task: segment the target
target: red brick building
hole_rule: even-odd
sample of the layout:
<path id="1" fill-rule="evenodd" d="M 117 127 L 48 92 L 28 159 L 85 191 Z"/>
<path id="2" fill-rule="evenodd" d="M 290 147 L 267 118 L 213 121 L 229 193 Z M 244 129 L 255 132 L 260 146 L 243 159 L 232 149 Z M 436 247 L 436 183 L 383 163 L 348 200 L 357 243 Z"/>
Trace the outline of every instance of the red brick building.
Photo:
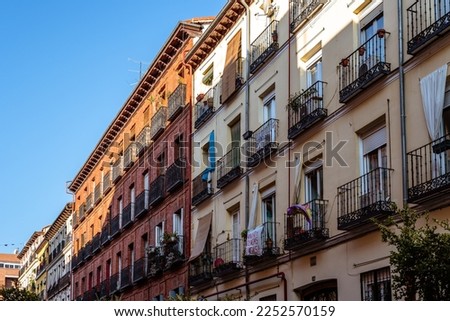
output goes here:
<path id="1" fill-rule="evenodd" d="M 194 38 L 200 36 L 205 24 L 210 23 L 212 19 L 206 18 L 180 22 L 165 43 L 142 79 L 130 96 L 70 185 L 70 190 L 75 194 L 74 230 L 73 235 L 74 253 L 72 265 L 73 275 L 73 299 L 80 300 L 113 299 L 118 296 L 124 300 L 145 300 L 160 299 L 183 292 L 187 285 L 190 232 L 190 172 L 189 168 L 192 101 L 191 69 L 183 61 L 185 53 L 192 47 Z"/>
<path id="2" fill-rule="evenodd" d="M 20 266 L 20 261 L 16 254 L 0 254 L 0 288 L 4 287 L 9 288 L 13 287 L 18 281 Z"/>

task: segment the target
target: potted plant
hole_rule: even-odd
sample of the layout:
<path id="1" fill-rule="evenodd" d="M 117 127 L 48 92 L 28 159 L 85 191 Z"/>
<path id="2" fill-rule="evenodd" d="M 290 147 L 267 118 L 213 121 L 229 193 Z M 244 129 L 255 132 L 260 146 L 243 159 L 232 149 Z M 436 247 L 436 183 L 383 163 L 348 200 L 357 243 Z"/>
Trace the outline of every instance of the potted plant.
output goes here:
<path id="1" fill-rule="evenodd" d="M 364 55 L 365 51 L 366 51 L 365 47 L 361 46 L 363 47 L 359 47 L 358 50 L 358 52 L 360 56 Z"/>
<path id="2" fill-rule="evenodd" d="M 381 28 L 377 30 L 377 36 L 380 38 L 384 38 L 385 34 L 386 34 L 386 30 L 382 28 Z"/>
<path id="3" fill-rule="evenodd" d="M 246 241 L 248 233 L 248 229 L 245 229 L 241 231 L 241 238 L 245 241 Z"/>
<path id="4" fill-rule="evenodd" d="M 277 30 L 273 30 L 272 33 L 272 39 L 274 43 L 277 43 L 278 41 L 278 34 Z"/>
<path id="5" fill-rule="evenodd" d="M 163 236 L 163 240 L 164 244 L 173 244 L 178 242 L 179 241 L 179 237 L 176 232 L 171 233 L 165 232 Z"/>
<path id="6" fill-rule="evenodd" d="M 341 64 L 343 67 L 347 67 L 349 64 L 349 58 L 344 58 L 342 59 L 341 60 Z"/>
<path id="7" fill-rule="evenodd" d="M 294 112 L 298 112 L 301 106 L 300 99 L 298 99 L 299 95 L 299 93 L 298 92 L 289 96 L 288 101 L 288 103 L 286 107 L 294 111 Z"/>

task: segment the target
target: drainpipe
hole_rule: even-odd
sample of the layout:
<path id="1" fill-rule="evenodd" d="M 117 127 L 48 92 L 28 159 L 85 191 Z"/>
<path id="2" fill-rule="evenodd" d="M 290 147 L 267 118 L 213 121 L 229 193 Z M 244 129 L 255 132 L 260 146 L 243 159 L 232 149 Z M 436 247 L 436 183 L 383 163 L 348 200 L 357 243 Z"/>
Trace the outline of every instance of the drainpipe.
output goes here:
<path id="1" fill-rule="evenodd" d="M 291 31 L 290 33 L 291 20 L 291 16 L 290 7 L 288 10 L 288 35 L 289 33 L 288 40 L 288 84 L 287 88 L 288 94 L 288 99 L 289 99 L 291 92 L 291 38 L 293 37 Z M 288 201 L 287 208 L 289 208 L 290 207 L 292 203 L 290 202 L 291 194 L 291 160 L 291 146 L 289 146 L 288 151 L 288 160 L 289 164 L 288 169 L 288 192 L 287 203 Z M 290 128 L 291 124 L 291 120 L 289 116 L 289 109 L 287 114 L 288 122 L 288 129 Z M 289 139 L 288 143 L 290 144 L 291 142 Z"/>
<path id="2" fill-rule="evenodd" d="M 74 277 L 72 269 L 72 261 L 71 261 L 70 264 L 70 272 L 69 270 L 71 283 L 70 286 L 70 292 L 71 300 L 75 301 L 74 292 Z M 73 182 L 71 181 L 67 181 L 66 184 L 66 193 L 72 195 L 72 201 L 73 205 L 72 210 L 72 223 L 73 221 L 73 217 L 75 210 L 75 193 L 70 190 L 69 185 Z M 70 257 L 71 259 L 72 260 L 73 256 L 74 252 L 73 248 L 74 244 L 74 227 L 72 226 L 71 248 Z"/>
<path id="3" fill-rule="evenodd" d="M 402 175 L 403 204 L 405 206 L 407 205 L 408 185 L 408 173 L 406 153 L 406 119 L 405 96 L 404 71 L 404 62 L 403 25 L 403 0 L 398 0 L 398 44 L 399 48 L 398 52 L 399 66 L 399 94 L 401 131 Z"/>
<path id="4" fill-rule="evenodd" d="M 250 9 L 245 0 L 237 0 L 244 6 L 246 13 L 246 43 L 245 41 L 246 46 L 245 50 L 246 54 L 246 58 L 245 91 L 244 114 L 245 121 L 244 122 L 244 133 L 247 133 L 249 130 L 249 98 L 250 90 L 249 86 L 250 70 L 250 15 Z M 245 178 L 245 193 L 244 197 L 245 203 L 245 223 L 247 227 L 249 217 L 249 212 L 250 182 L 248 173 L 246 173 Z M 246 272 L 245 276 L 246 282 L 248 285 L 249 277 L 248 273 L 246 268 Z M 247 300 L 248 299 L 249 287 L 246 285 Z M 245 169 L 248 171 L 248 168 Z"/>

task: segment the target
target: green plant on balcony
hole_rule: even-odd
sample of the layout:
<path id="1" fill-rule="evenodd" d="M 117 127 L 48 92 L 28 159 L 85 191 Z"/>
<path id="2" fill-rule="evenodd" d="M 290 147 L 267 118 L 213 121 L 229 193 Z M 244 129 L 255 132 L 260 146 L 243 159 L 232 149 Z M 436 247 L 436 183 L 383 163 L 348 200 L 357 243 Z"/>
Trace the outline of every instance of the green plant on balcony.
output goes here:
<path id="1" fill-rule="evenodd" d="M 163 236 L 163 240 L 162 241 L 164 245 L 174 245 L 179 242 L 179 237 L 177 233 L 175 232 L 171 233 L 167 232 L 165 232 Z"/>
<path id="2" fill-rule="evenodd" d="M 286 106 L 286 108 L 291 110 L 295 112 L 299 112 L 298 111 L 301 107 L 300 99 L 298 99 L 298 98 L 301 93 L 300 92 L 296 92 L 296 93 L 290 95 L 288 99 L 288 103 Z"/>

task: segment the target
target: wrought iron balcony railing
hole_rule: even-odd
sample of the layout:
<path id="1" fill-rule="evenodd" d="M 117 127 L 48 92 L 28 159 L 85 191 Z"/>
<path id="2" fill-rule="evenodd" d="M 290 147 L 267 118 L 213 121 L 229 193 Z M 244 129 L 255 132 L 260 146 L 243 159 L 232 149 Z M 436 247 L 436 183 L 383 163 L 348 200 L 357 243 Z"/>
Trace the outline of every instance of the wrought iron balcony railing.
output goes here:
<path id="1" fill-rule="evenodd" d="M 123 290 L 131 286 L 132 284 L 132 273 L 133 271 L 132 266 L 128 266 L 124 268 L 123 268 L 120 273 L 121 273 L 120 280 L 120 289 Z"/>
<path id="2" fill-rule="evenodd" d="M 121 273 L 120 272 L 111 276 L 109 280 L 109 294 L 112 295 L 118 292 L 120 289 L 121 279 L 120 281 L 121 275 Z"/>
<path id="3" fill-rule="evenodd" d="M 185 255 L 184 257 L 185 252 L 184 247 L 185 246 L 184 239 L 182 235 L 178 235 L 172 239 L 164 240 L 162 246 L 161 250 L 163 251 L 164 262 L 164 266 L 163 270 L 167 270 L 175 268 L 181 265 L 185 260 Z"/>
<path id="4" fill-rule="evenodd" d="M 198 101 L 196 105 L 196 109 L 195 118 L 194 128 L 197 129 L 209 119 L 213 114 L 217 106 L 215 96 L 219 93 L 214 86 L 208 90 L 205 94 L 201 94 L 198 98 L 197 96 Z"/>
<path id="5" fill-rule="evenodd" d="M 212 174 L 213 173 L 208 174 L 208 169 L 204 171 L 199 175 L 193 179 L 192 196 L 193 194 L 192 201 L 192 205 L 196 206 L 208 198 L 212 195 L 213 195 L 213 189 L 210 182 L 208 182 L 207 176 Z"/>
<path id="6" fill-rule="evenodd" d="M 125 170 L 131 168 L 135 161 L 137 157 L 137 148 L 135 142 L 131 142 L 129 146 L 126 149 L 124 153 L 123 160 L 123 165 Z"/>
<path id="7" fill-rule="evenodd" d="M 291 17 L 290 30 L 293 34 L 297 28 L 301 28 L 306 22 L 310 21 L 310 19 L 315 13 L 319 11 L 322 7 L 328 0 L 290 0 L 290 13 Z"/>
<path id="8" fill-rule="evenodd" d="M 253 132 L 249 132 L 250 135 L 245 145 L 246 155 L 248 156 L 247 161 L 247 167 L 253 167 L 258 165 L 259 163 L 278 149 L 278 127 L 279 119 L 270 119 Z"/>
<path id="9" fill-rule="evenodd" d="M 167 107 L 161 105 L 151 120 L 151 129 L 150 136 L 153 141 L 160 135 L 162 134 L 166 127 L 167 117 Z"/>
<path id="10" fill-rule="evenodd" d="M 99 290 L 99 295 L 98 295 L 100 300 L 105 298 L 109 296 L 110 292 L 110 281 L 108 278 L 100 283 Z"/>
<path id="11" fill-rule="evenodd" d="M 327 109 L 323 109 L 323 86 L 325 83 L 321 81 L 318 81 L 307 89 L 295 95 L 288 104 L 290 127 L 288 131 L 288 138 L 293 139 L 317 122 L 327 116 Z"/>
<path id="12" fill-rule="evenodd" d="M 115 183 L 120 179 L 123 173 L 123 156 L 119 156 L 119 157 L 112 167 L 112 182 Z"/>
<path id="13" fill-rule="evenodd" d="M 136 198 L 135 217 L 136 219 L 140 217 L 146 213 L 148 211 L 149 207 L 149 190 L 143 190 Z"/>
<path id="14" fill-rule="evenodd" d="M 151 141 L 150 136 L 150 127 L 146 125 L 138 135 L 135 142 L 136 146 L 136 153 L 138 156 L 141 155 L 150 144 Z"/>
<path id="15" fill-rule="evenodd" d="M 136 203 L 132 202 L 123 209 L 122 216 L 122 226 L 123 228 L 127 228 L 134 220 L 135 208 L 135 204 Z"/>
<path id="16" fill-rule="evenodd" d="M 101 245 L 103 246 L 107 244 L 110 240 L 110 225 L 109 223 L 105 223 L 102 228 L 101 237 Z"/>
<path id="17" fill-rule="evenodd" d="M 156 205 L 164 199 L 165 195 L 165 175 L 159 175 L 154 181 L 150 183 L 149 204 L 150 206 L 154 206 Z"/>
<path id="18" fill-rule="evenodd" d="M 86 213 L 86 204 L 84 203 L 82 203 L 79 208 L 78 213 L 78 221 L 79 223 L 83 221 L 85 219 Z"/>
<path id="19" fill-rule="evenodd" d="M 226 185 L 230 183 L 241 175 L 242 171 L 241 164 L 241 150 L 240 146 L 233 146 L 231 150 L 227 153 L 220 159 L 218 160 L 217 165 L 217 187 L 220 189 L 224 188 Z"/>
<path id="20" fill-rule="evenodd" d="M 94 301 L 96 298 L 96 288 L 91 288 L 91 289 L 85 292 L 83 296 L 83 301 Z"/>
<path id="21" fill-rule="evenodd" d="M 133 283 L 136 283 L 141 281 L 145 279 L 147 275 L 148 258 L 147 260 L 146 256 L 135 261 L 135 262 L 133 266 Z"/>
<path id="22" fill-rule="evenodd" d="M 78 226 L 79 222 L 79 215 L 78 211 L 74 211 L 72 217 L 72 224 L 75 229 Z"/>
<path id="23" fill-rule="evenodd" d="M 94 190 L 94 205 L 97 205 L 100 201 L 102 198 L 102 191 L 103 185 L 100 181 L 95 187 Z"/>
<path id="24" fill-rule="evenodd" d="M 94 196 L 92 192 L 90 193 L 89 193 L 86 199 L 86 214 L 90 213 L 92 210 L 94 206 Z"/>
<path id="25" fill-rule="evenodd" d="M 427 204 L 429 209 L 445 206 L 450 203 L 450 133 L 440 138 L 407 153 L 408 165 L 408 177 L 409 181 L 408 194 L 408 202 L 419 204 Z"/>
<path id="26" fill-rule="evenodd" d="M 166 189 L 168 193 L 172 192 L 173 191 L 184 184 L 184 177 L 186 165 L 186 162 L 184 158 L 179 158 L 175 160 L 173 164 L 168 167 L 166 171 Z"/>
<path id="27" fill-rule="evenodd" d="M 279 47 L 278 32 L 278 21 L 273 20 L 269 25 L 252 43 L 250 47 L 250 73 L 253 73 L 260 67 L 277 51 Z"/>
<path id="28" fill-rule="evenodd" d="M 347 57 L 343 58 L 339 64 L 339 80 L 340 98 L 339 100 L 342 104 L 347 102 L 362 90 L 383 76 L 389 73 L 391 68 L 390 63 L 386 62 L 386 43 L 385 41 L 387 32 L 380 32 L 381 28 L 377 33 L 370 38 L 363 44 Z"/>
<path id="29" fill-rule="evenodd" d="M 325 220 L 326 209 L 328 202 L 327 200 L 315 199 L 303 205 L 304 209 L 311 212 L 311 219 L 307 218 L 303 212 L 299 211 L 294 211 L 285 215 L 285 231 L 284 248 L 287 250 L 293 250 L 298 249 L 307 243 L 323 240 L 329 237 L 329 229 L 326 227 Z"/>
<path id="30" fill-rule="evenodd" d="M 148 263 L 147 268 L 148 266 L 147 277 L 149 278 L 153 278 L 158 276 L 162 274 L 165 262 L 164 261 L 164 254 L 162 248 L 163 247 L 152 247 L 149 252 L 148 255 Z"/>
<path id="31" fill-rule="evenodd" d="M 101 243 L 101 233 L 99 232 L 93 237 L 92 242 L 92 252 L 93 254 L 97 253 L 100 249 Z"/>
<path id="32" fill-rule="evenodd" d="M 88 259 L 92 258 L 93 250 L 92 240 L 85 244 L 84 250 L 85 256 L 85 260 L 90 260 Z"/>
<path id="33" fill-rule="evenodd" d="M 338 229 L 343 230 L 349 230 L 362 225 L 369 223 L 372 218 L 382 218 L 394 214 L 394 204 L 391 200 L 391 177 L 392 169 L 379 167 L 341 186 L 337 188 L 338 198 Z"/>
<path id="34" fill-rule="evenodd" d="M 244 254 L 244 263 L 248 266 L 255 265 L 276 259 L 281 253 L 281 250 L 277 243 L 277 227 L 279 226 L 279 222 L 269 221 L 262 224 L 263 228 L 261 235 L 261 239 L 257 241 L 262 247 L 261 253 L 254 253 L 255 249 L 247 246 L 250 237 L 248 234 L 245 246 L 246 251 Z"/>
<path id="35" fill-rule="evenodd" d="M 212 280 L 213 276 L 212 265 L 212 257 L 210 253 L 204 253 L 195 259 L 196 260 L 191 261 L 190 265 L 189 284 L 192 286 L 197 286 L 201 284 L 206 283 Z"/>
<path id="36" fill-rule="evenodd" d="M 116 216 L 111 219 L 110 226 L 110 234 L 111 238 L 114 237 L 121 232 L 122 224 L 122 214 L 120 213 L 119 212 Z"/>
<path id="37" fill-rule="evenodd" d="M 103 180 L 103 195 L 106 195 L 109 190 L 111 189 L 112 185 L 111 171 L 109 171 L 104 175 Z"/>
<path id="38" fill-rule="evenodd" d="M 182 111 L 186 104 L 186 84 L 179 84 L 173 93 L 169 96 L 168 101 L 168 119 L 169 121 L 173 121 L 180 112 Z"/>
<path id="39" fill-rule="evenodd" d="M 420 50 L 426 47 L 427 44 L 441 36 L 449 30 L 450 24 L 450 2 L 447 0 L 418 0 L 411 5 L 407 10 L 407 14 L 408 54 L 414 55 Z"/>
<path id="40" fill-rule="evenodd" d="M 222 276 L 226 275 L 240 271 L 243 267 L 242 259 L 243 257 L 243 243 L 242 239 L 233 238 L 215 246 L 213 250 L 213 265 L 214 269 L 213 271 L 214 275 L 218 276 Z"/>

